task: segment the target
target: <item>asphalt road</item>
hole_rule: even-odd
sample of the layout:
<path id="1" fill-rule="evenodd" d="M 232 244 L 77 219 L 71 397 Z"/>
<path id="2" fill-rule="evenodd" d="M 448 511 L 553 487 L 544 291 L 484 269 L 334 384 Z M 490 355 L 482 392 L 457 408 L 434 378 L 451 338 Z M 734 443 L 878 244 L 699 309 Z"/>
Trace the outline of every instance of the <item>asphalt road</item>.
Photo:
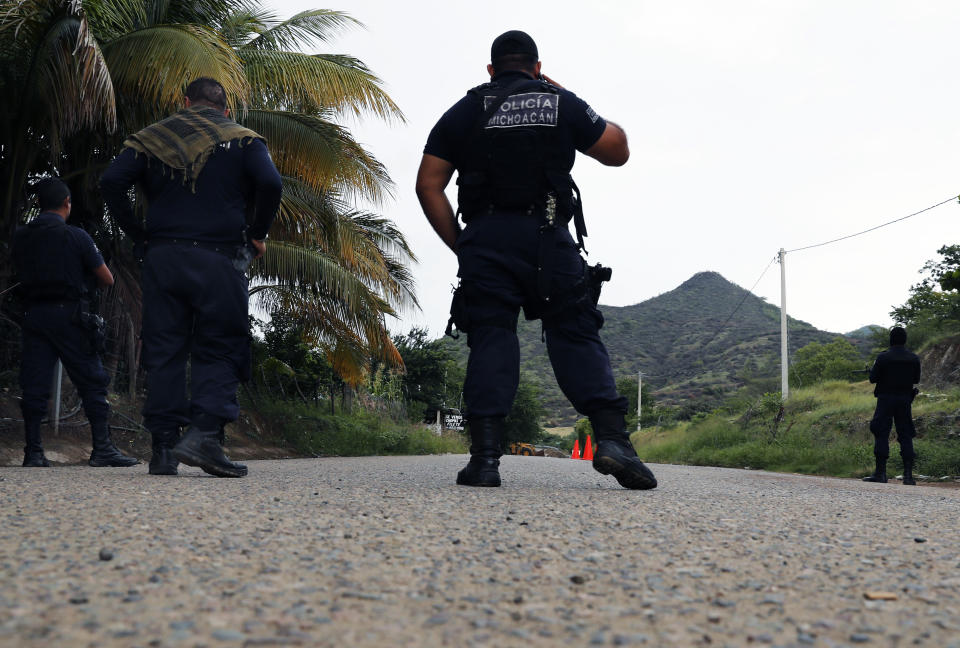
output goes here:
<path id="1" fill-rule="evenodd" d="M 960 491 L 701 467 L 653 466 L 661 485 L 655 491 L 629 492 L 591 470 L 589 462 L 545 458 L 505 457 L 502 489 L 457 488 L 453 482 L 464 456 L 250 461 L 250 477 L 238 480 L 213 479 L 189 467 L 178 477 L 150 477 L 143 465 L 130 469 L 94 469 L 80 466 L 45 469 L 0 468 L 0 646 L 704 646 L 960 646 Z M 896 600 L 870 600 L 864 595 L 883 591 Z"/>

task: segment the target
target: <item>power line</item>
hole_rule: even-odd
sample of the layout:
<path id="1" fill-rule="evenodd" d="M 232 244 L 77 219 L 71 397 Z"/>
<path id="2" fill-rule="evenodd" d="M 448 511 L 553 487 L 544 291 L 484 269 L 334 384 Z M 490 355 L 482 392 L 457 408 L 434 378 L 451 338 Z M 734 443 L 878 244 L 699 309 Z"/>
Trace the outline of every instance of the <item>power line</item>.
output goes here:
<path id="1" fill-rule="evenodd" d="M 806 250 L 823 246 L 848 239 L 868 233 L 881 228 L 916 216 L 936 208 L 952 201 L 960 199 L 960 196 L 955 195 L 941 202 L 911 214 L 882 224 L 863 231 L 820 243 L 785 251 L 791 253 Z"/>
<path id="2" fill-rule="evenodd" d="M 774 256 L 762 272 L 756 281 L 750 289 L 746 291 L 743 297 L 721 326 L 717 328 L 708 341 L 701 346 L 701 354 L 706 347 L 714 340 L 721 330 L 723 330 L 748 297 L 752 295 L 754 290 L 778 257 Z"/>

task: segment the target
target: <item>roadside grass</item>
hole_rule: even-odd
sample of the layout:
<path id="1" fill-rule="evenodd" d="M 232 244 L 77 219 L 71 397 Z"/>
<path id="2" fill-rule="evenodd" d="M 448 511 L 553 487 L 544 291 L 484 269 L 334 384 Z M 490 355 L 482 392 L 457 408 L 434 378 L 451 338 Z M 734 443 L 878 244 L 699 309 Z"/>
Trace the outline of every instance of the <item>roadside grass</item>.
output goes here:
<path id="1" fill-rule="evenodd" d="M 439 436 L 425 426 L 396 421 L 386 415 L 360 410 L 346 414 L 326 414 L 304 404 L 288 401 L 258 402 L 257 413 L 289 443 L 292 448 L 303 454 L 318 456 L 417 455 L 430 454 L 465 453 L 469 450 L 464 434 L 448 430 Z"/>
<path id="2" fill-rule="evenodd" d="M 770 406 L 769 398 L 761 399 L 742 412 L 732 414 L 718 411 L 665 430 L 636 432 L 632 437 L 642 459 L 653 462 L 719 466 L 847 477 L 868 475 L 874 467 L 873 440 L 869 427 L 875 403 L 869 383 L 828 382 L 797 390 L 785 404 L 782 418 L 778 418 L 778 408 Z M 918 456 L 915 472 L 935 477 L 960 475 L 960 388 L 945 393 L 921 394 L 914 403 L 913 412 L 918 434 L 914 441 Z M 895 475 L 903 471 L 897 443 L 892 439 L 888 474 Z"/>

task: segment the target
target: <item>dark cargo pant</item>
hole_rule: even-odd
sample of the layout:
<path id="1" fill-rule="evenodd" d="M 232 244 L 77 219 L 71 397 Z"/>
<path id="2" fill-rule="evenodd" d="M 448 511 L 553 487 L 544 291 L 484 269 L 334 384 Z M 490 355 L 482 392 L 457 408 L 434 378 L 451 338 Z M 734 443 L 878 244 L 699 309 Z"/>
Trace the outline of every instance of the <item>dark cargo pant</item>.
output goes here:
<path id="1" fill-rule="evenodd" d="M 248 378 L 250 358 L 247 275 L 235 268 L 230 257 L 210 250 L 179 245 L 161 245 L 149 248 L 143 266 L 143 363 L 147 373 L 147 398 L 143 413 L 146 427 L 155 435 L 175 434 L 180 426 L 192 423 L 203 429 L 214 429 L 222 423 L 236 420 L 239 414 L 236 392 L 240 380 Z M 190 361 L 190 379 L 187 385 L 187 365 Z"/>
<path id="2" fill-rule="evenodd" d="M 464 391 L 468 417 L 499 417 L 508 415 L 519 384 L 519 345 L 515 329 L 521 306 L 527 319 L 542 319 L 548 354 L 560 388 L 578 412 L 586 416 L 602 409 L 626 412 L 627 399 L 618 395 L 608 355 L 599 335 L 603 316 L 590 300 L 573 289 L 584 280 L 585 263 L 567 229 L 563 227 L 549 230 L 545 262 L 550 269 L 550 301 L 544 300 L 537 290 L 541 219 L 521 212 L 486 215 L 472 219 L 457 241 L 457 254 L 466 315 L 471 322 L 468 335 L 469 355 Z"/>
<path id="3" fill-rule="evenodd" d="M 33 303 L 27 310 L 22 329 L 22 360 L 20 370 L 20 384 L 22 392 L 21 410 L 25 421 L 27 452 L 39 451 L 41 447 L 39 429 L 41 420 L 45 416 L 52 386 L 54 369 L 58 358 L 79 393 L 85 414 L 92 426 L 106 424 L 109 416 L 109 406 L 106 399 L 109 376 L 95 350 L 92 334 L 78 322 L 80 303 L 75 301 Z"/>
<path id="4" fill-rule="evenodd" d="M 878 395 L 876 409 L 869 427 L 875 438 L 874 453 L 877 458 L 886 459 L 889 455 L 889 435 L 894 422 L 896 426 L 897 439 L 900 445 L 900 453 L 903 461 L 909 461 L 915 458 L 913 443 L 915 432 L 911 409 L 912 398 L 908 395 Z"/>

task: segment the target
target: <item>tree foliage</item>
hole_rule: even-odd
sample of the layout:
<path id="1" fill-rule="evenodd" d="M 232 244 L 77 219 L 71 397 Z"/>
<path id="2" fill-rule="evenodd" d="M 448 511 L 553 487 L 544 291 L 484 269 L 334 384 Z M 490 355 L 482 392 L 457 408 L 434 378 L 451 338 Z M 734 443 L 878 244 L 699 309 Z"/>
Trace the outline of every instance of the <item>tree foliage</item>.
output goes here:
<path id="1" fill-rule="evenodd" d="M 402 390 L 411 419 L 421 420 L 427 409 L 438 409 L 458 406 L 460 389 L 463 382 L 464 371 L 453 358 L 441 340 L 428 340 L 428 330 L 414 327 L 405 335 L 394 337 L 394 343 L 403 360 L 405 370 L 402 379 Z"/>
<path id="2" fill-rule="evenodd" d="M 831 342 L 824 344 L 813 342 L 799 349 L 795 354 L 790 367 L 790 386 L 795 387 L 803 387 L 829 380 L 842 380 L 851 382 L 864 379 L 864 359 L 854 346 L 844 338 L 838 337 Z"/>
<path id="3" fill-rule="evenodd" d="M 942 246 L 937 252 L 942 258 L 927 261 L 919 272 L 926 274 L 920 282 L 911 287 L 910 296 L 904 304 L 893 309 L 889 315 L 908 329 L 909 343 L 915 348 L 920 346 L 928 339 L 937 335 L 960 332 L 960 244 Z"/>
<path id="4" fill-rule="evenodd" d="M 619 394 L 627 398 L 628 402 L 626 417 L 626 427 L 629 433 L 637 429 L 637 419 L 638 379 L 631 377 L 622 377 L 616 380 L 616 389 Z M 651 425 L 656 423 L 658 415 L 656 411 L 655 399 L 648 381 L 640 384 L 641 392 L 641 406 L 640 410 L 641 426 Z"/>
<path id="5" fill-rule="evenodd" d="M 385 318 L 418 305 L 408 265 L 415 258 L 401 232 L 387 218 L 353 207 L 357 199 L 381 206 L 394 187 L 383 165 L 353 138 L 340 119 L 369 115 L 392 122 L 403 121 L 402 113 L 382 88 L 382 82 L 358 59 L 345 54 L 303 52 L 332 41 L 341 30 L 361 25 L 343 11 L 309 10 L 284 19 L 251 0 L 0 0 L 0 241 L 9 241 L 16 226 L 30 216 L 29 181 L 48 175 L 62 176 L 73 192 L 72 222 L 92 233 L 118 280 L 109 294 L 108 316 L 128 319 L 133 332 L 140 328 L 138 269 L 128 242 L 109 219 L 96 187 L 100 175 L 127 135 L 180 108 L 186 83 L 199 76 L 215 77 L 226 87 L 230 109 L 237 120 L 264 135 L 284 181 L 284 197 L 266 255 L 252 266 L 252 298 L 268 311 L 298 315 L 310 344 L 323 352 L 336 371 L 353 385 L 365 377 L 372 357 L 397 367 L 402 363 L 386 329 Z M 0 243 L 0 293 L 11 284 L 11 266 L 8 245 Z M 138 198 L 137 209 L 141 217 L 146 207 Z"/>
<path id="6" fill-rule="evenodd" d="M 336 394 L 342 392 L 344 385 L 323 353 L 311 345 L 302 322 L 290 314 L 278 311 L 271 314 L 269 322 L 254 322 L 254 327 L 259 328 L 263 340 L 254 337 L 253 352 L 255 369 L 252 376 L 255 389 L 265 388 L 273 397 L 300 399 L 309 402 L 316 401 L 322 393 L 332 405 Z"/>

